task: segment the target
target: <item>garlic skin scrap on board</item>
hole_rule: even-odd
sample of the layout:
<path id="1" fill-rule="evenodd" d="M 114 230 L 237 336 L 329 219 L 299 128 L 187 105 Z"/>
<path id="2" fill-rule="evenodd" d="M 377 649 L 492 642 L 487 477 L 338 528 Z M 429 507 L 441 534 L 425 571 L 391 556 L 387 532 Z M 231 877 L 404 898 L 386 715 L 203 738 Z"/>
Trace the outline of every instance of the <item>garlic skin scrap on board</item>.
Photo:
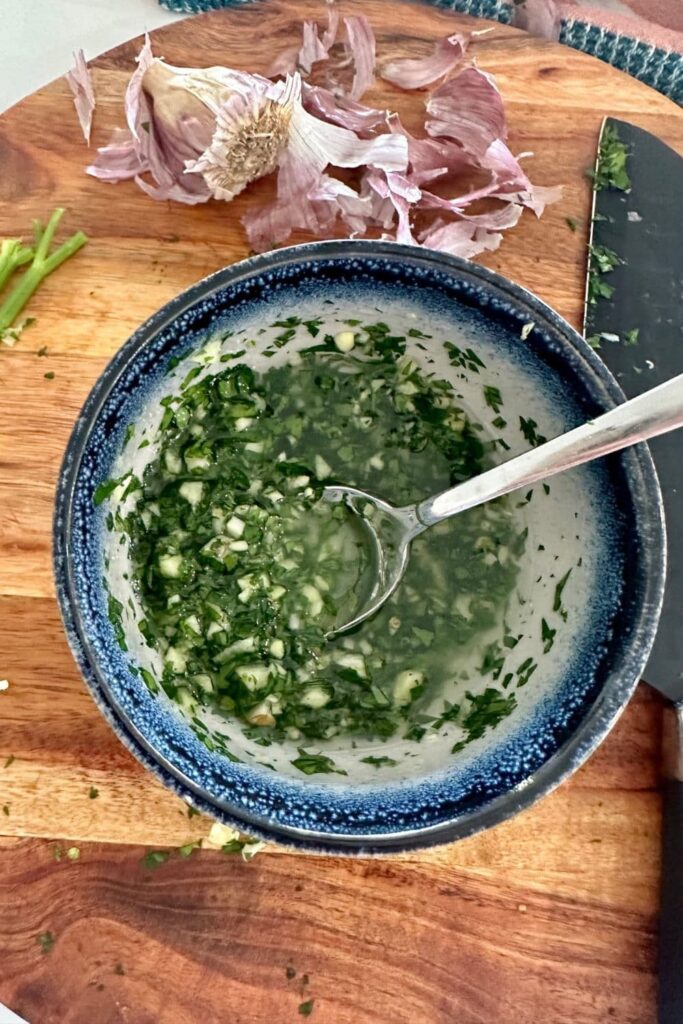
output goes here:
<path id="1" fill-rule="evenodd" d="M 251 248 L 259 252 L 286 241 L 298 229 L 321 235 L 343 232 L 355 236 L 372 235 L 445 251 L 467 258 L 498 247 L 505 231 L 516 225 L 526 207 L 540 217 L 546 205 L 560 198 L 560 188 L 533 185 L 507 145 L 507 120 L 503 100 L 492 75 L 480 70 L 467 56 L 469 39 L 459 34 L 446 37 L 425 57 L 393 60 L 377 66 L 375 34 L 365 16 L 340 18 L 333 4 L 327 8 L 327 27 L 305 21 L 301 46 L 289 48 L 276 58 L 267 77 L 224 67 L 180 68 L 155 57 L 147 36 L 125 94 L 126 129 L 116 128 L 108 145 L 100 148 L 86 172 L 110 184 L 131 179 L 152 198 L 194 205 L 214 199 L 229 202 L 259 178 L 276 174 L 276 199 L 251 206 L 242 219 Z M 414 136 L 404 128 L 398 113 L 367 106 L 361 101 L 377 74 L 397 88 L 397 107 L 406 90 L 433 87 L 424 98 L 423 137 Z M 68 80 L 85 135 L 89 134 L 94 95 L 82 54 Z M 449 177 L 476 177 L 476 182 L 454 195 L 445 194 Z M 489 200 L 488 207 L 469 208 L 480 200 Z"/>

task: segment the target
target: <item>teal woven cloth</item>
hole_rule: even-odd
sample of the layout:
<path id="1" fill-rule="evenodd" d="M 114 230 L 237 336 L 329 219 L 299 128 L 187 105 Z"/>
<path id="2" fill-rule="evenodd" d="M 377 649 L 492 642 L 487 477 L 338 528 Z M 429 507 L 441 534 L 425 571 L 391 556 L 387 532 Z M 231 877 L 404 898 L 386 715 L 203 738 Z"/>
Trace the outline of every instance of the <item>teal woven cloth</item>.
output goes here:
<path id="1" fill-rule="evenodd" d="M 562 21 L 560 42 L 594 56 L 635 77 L 683 106 L 683 55 L 672 50 L 665 50 L 650 43 L 576 18 L 569 18 Z M 506 0 L 423 0 L 441 9 L 447 9 L 509 24 L 512 19 L 512 4 Z M 159 0 L 169 10 L 190 13 L 241 5 L 255 0 Z"/>

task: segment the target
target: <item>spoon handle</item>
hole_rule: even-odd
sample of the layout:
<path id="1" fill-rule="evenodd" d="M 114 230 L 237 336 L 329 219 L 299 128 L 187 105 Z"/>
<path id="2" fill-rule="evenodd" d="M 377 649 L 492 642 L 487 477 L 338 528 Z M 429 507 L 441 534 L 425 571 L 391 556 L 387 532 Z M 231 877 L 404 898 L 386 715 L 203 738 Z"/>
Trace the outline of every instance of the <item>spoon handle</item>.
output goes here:
<path id="1" fill-rule="evenodd" d="M 444 492 L 421 502 L 416 508 L 418 520 L 427 527 L 465 510 L 550 477 L 565 470 L 683 426 L 683 373 L 580 426 Z"/>

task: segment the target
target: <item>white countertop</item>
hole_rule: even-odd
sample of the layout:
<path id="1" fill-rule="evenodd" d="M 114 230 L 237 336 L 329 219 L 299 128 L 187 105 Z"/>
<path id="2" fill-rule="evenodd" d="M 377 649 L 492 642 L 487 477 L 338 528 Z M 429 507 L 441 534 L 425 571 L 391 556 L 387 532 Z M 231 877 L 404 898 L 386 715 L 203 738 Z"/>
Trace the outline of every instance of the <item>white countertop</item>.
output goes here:
<path id="1" fill-rule="evenodd" d="M 157 0 L 0 0 L 2 20 L 0 43 L 0 111 L 67 71 L 73 64 L 73 51 L 82 47 L 88 60 L 146 30 L 150 30 L 182 17 L 159 6 Z"/>

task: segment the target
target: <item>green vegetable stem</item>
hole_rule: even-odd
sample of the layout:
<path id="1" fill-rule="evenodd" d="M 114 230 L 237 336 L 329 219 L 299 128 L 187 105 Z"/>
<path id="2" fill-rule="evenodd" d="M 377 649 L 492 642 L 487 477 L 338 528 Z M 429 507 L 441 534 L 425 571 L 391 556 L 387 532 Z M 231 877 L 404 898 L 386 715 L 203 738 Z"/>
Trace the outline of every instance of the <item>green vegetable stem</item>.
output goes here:
<path id="1" fill-rule="evenodd" d="M 12 325 L 42 281 L 74 254 L 87 242 L 87 236 L 81 231 L 77 232 L 51 253 L 49 252 L 56 229 L 64 213 L 64 208 L 57 208 L 44 228 L 39 222 L 34 222 L 35 246 L 34 250 L 30 250 L 13 240 L 9 240 L 10 244 L 3 243 L 0 252 L 0 284 L 5 282 L 14 269 L 32 258 L 30 265 L 0 307 L 0 335 Z"/>
<path id="2" fill-rule="evenodd" d="M 20 239 L 4 239 L 0 244 L 0 289 L 2 289 L 10 277 L 17 268 L 30 261 L 34 255 L 33 249 L 22 244 Z"/>

